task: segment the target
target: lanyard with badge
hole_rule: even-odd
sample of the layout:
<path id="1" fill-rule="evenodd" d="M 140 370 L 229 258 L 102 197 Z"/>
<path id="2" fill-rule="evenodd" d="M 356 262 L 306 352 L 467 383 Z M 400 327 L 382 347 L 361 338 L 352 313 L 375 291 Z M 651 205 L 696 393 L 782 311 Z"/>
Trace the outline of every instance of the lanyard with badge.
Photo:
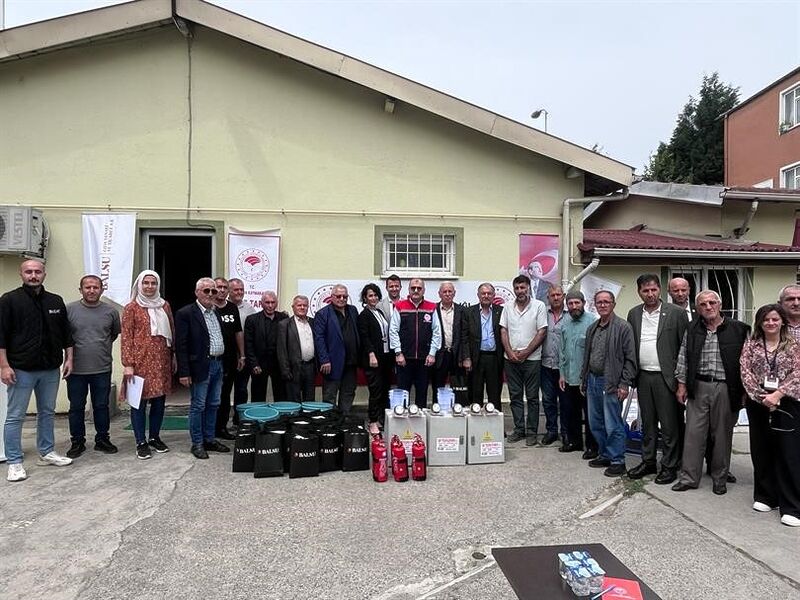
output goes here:
<path id="1" fill-rule="evenodd" d="M 762 340 L 765 359 L 769 372 L 765 375 L 762 387 L 765 390 L 771 392 L 777 390 L 779 385 L 779 380 L 776 371 L 776 366 L 778 350 L 776 347 L 771 363 L 770 361 L 766 344 L 766 340 Z"/>

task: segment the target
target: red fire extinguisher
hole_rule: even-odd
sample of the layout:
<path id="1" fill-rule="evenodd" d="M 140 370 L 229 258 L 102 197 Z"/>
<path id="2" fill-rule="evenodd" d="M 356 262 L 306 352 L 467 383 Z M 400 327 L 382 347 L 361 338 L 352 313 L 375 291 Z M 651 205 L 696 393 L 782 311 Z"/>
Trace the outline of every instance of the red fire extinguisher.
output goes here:
<path id="1" fill-rule="evenodd" d="M 374 434 L 371 447 L 373 460 L 372 467 L 372 471 L 373 477 L 376 482 L 386 482 L 388 479 L 388 462 L 387 449 L 382 437 L 380 434 Z"/>
<path id="2" fill-rule="evenodd" d="M 392 470 L 395 481 L 400 482 L 407 481 L 409 477 L 408 468 L 408 458 L 406 454 L 404 446 L 397 435 L 393 435 L 391 442 L 392 464 Z"/>
<path id="3" fill-rule="evenodd" d="M 412 479 L 416 481 L 422 481 L 426 480 L 426 449 L 424 441 L 420 435 L 416 433 L 412 446 Z"/>

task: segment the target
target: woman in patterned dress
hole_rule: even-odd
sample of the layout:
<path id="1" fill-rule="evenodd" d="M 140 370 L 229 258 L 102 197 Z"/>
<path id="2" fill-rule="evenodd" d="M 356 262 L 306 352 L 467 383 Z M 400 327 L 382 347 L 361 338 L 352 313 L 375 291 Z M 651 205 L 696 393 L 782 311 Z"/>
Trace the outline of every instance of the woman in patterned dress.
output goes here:
<path id="1" fill-rule="evenodd" d="M 171 392 L 173 374 L 175 370 L 174 351 L 174 325 L 170 306 L 160 295 L 160 277 L 155 271 L 145 270 L 137 276 L 132 289 L 130 302 L 124 307 L 122 316 L 121 355 L 125 378 L 129 383 L 136 374 L 144 379 L 140 408 L 131 408 L 131 422 L 135 437 L 137 457 L 142 460 L 151 458 L 150 448 L 160 453 L 167 452 L 168 448 L 159 437 L 165 409 L 165 396 Z M 146 412 L 148 404 L 150 406 L 149 423 L 149 438 L 145 436 Z"/>
<path id="2" fill-rule="evenodd" d="M 782 524 L 795 527 L 800 526 L 800 347 L 787 333 L 787 320 L 784 310 L 779 304 L 769 304 L 758 309 L 755 316 L 752 336 L 744 345 L 740 359 L 742 381 L 749 397 L 746 404 L 749 422 L 751 457 L 754 468 L 754 498 L 753 509 L 759 512 L 769 512 L 776 507 L 780 509 Z"/>

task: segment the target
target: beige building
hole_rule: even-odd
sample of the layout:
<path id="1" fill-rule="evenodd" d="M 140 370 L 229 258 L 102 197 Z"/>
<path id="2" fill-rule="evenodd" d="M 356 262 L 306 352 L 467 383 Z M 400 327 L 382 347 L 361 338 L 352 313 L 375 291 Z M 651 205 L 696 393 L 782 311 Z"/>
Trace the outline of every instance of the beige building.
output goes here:
<path id="1" fill-rule="evenodd" d="M 623 202 L 590 205 L 585 211 L 583 240 L 579 245 L 583 264 L 597 263 L 594 275 L 622 284 L 617 311 L 624 316 L 630 308 L 639 303 L 635 280 L 641 273 L 650 272 L 660 275 L 666 301 L 666 282 L 673 276 L 683 276 L 690 282 L 692 295 L 703 289 L 713 289 L 721 295 L 726 314 L 750 323 L 755 309 L 776 300 L 780 288 L 795 281 L 800 260 L 800 247 L 794 246 L 796 212 L 800 204 L 800 193 L 784 190 L 640 182 L 630 186 L 630 196 Z"/>
<path id="2" fill-rule="evenodd" d="M 46 221 L 47 288 L 70 300 L 77 298 L 76 284 L 82 272 L 81 215 L 96 212 L 136 212 L 137 222 L 134 272 L 150 266 L 163 274 L 165 295 L 176 307 L 191 299 L 193 283 L 200 275 L 225 273 L 227 232 L 232 228 L 248 231 L 281 230 L 280 304 L 286 309 L 300 279 L 378 279 L 390 272 L 456 280 L 510 279 L 516 274 L 520 233 L 567 233 L 572 275 L 579 269 L 576 245 L 581 236 L 583 198 L 623 191 L 632 181 L 631 167 L 381 69 L 198 0 L 143 0 L 0 31 L 0 205 L 34 207 Z M 0 256 L 0 290 L 18 286 L 19 251 Z M 416 269 L 402 255 L 424 251 L 431 255 L 429 267 Z M 36 220 L 29 255 L 40 249 L 41 223 Z"/>

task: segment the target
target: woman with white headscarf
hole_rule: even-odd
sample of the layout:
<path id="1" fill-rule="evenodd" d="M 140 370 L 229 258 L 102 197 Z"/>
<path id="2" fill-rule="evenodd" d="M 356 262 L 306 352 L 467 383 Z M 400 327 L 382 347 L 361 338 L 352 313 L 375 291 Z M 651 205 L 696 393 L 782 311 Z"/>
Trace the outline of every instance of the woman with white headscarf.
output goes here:
<path id="1" fill-rule="evenodd" d="M 142 395 L 139 409 L 131 407 L 131 422 L 135 437 L 137 457 L 142 460 L 151 458 L 151 448 L 160 453 L 167 452 L 168 448 L 159 437 L 164 414 L 165 398 L 171 391 L 174 368 L 174 325 L 170 306 L 160 295 L 160 277 L 155 271 L 145 270 L 137 276 L 132 289 L 130 302 L 124 307 L 122 315 L 121 356 L 125 379 L 131 381 L 134 375 L 144 378 Z M 149 437 L 145 435 L 146 423 L 146 409 L 150 405 L 149 424 Z"/>

